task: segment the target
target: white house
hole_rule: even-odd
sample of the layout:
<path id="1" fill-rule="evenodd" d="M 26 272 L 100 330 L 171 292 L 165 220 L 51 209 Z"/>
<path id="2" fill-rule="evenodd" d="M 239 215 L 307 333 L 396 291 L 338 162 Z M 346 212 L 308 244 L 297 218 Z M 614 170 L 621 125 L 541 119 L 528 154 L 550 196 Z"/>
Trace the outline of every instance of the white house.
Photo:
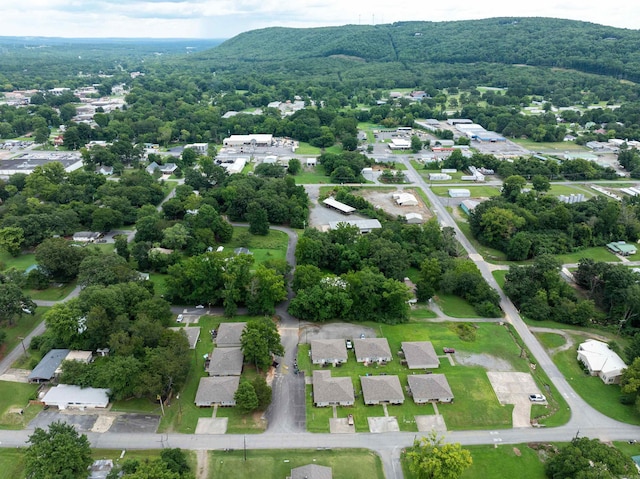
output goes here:
<path id="1" fill-rule="evenodd" d="M 578 345 L 577 358 L 589 371 L 592 376 L 599 376 L 605 384 L 619 384 L 623 370 L 627 368 L 627 366 L 622 359 L 603 342 L 596 340 L 590 339 Z"/>
<path id="2" fill-rule="evenodd" d="M 61 384 L 50 389 L 45 395 L 43 399 L 44 404 L 48 406 L 56 406 L 61 410 L 71 408 L 83 409 L 88 408 L 106 408 L 109 402 L 109 389 L 99 388 L 83 388 L 73 385 Z"/>

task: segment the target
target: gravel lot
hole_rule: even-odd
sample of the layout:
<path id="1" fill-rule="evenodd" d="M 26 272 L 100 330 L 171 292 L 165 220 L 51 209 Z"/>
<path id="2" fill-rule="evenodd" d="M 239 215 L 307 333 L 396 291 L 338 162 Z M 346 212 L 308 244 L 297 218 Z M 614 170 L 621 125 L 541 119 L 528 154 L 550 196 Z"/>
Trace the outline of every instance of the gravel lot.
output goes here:
<path id="1" fill-rule="evenodd" d="M 320 339 L 350 339 L 359 338 L 362 333 L 368 338 L 377 337 L 376 330 L 371 328 L 360 325 L 348 323 L 330 323 L 321 325 L 300 321 L 300 343 L 308 343 L 313 340 Z"/>

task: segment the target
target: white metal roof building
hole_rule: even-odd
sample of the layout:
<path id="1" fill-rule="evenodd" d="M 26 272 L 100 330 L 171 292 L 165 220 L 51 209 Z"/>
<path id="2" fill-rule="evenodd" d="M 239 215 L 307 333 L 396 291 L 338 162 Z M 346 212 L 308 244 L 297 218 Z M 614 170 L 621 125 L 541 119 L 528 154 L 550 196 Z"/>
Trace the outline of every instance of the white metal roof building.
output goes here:
<path id="1" fill-rule="evenodd" d="M 397 204 L 401 206 L 417 206 L 418 202 L 415 196 L 409 193 L 395 193 L 392 195 Z"/>
<path id="2" fill-rule="evenodd" d="M 421 224 L 425 221 L 424 220 L 422 215 L 418 213 L 408 213 L 404 216 L 407 222 L 407 224 Z"/>
<path id="3" fill-rule="evenodd" d="M 579 345 L 577 353 L 577 359 L 587 367 L 592 376 L 599 376 L 605 384 L 616 384 L 620 382 L 622 371 L 628 367 L 621 358 L 613 351 L 609 347 L 606 343 L 593 339 L 589 339 Z"/>
<path id="4" fill-rule="evenodd" d="M 62 410 L 70 408 L 77 408 L 81 409 L 88 408 L 106 408 L 109 402 L 109 396 L 110 390 L 102 388 L 84 388 L 74 385 L 61 384 L 50 389 L 44 397 L 43 402 L 48 406 L 55 406 Z"/>
<path id="5" fill-rule="evenodd" d="M 332 197 L 329 197 L 323 200 L 323 204 L 328 207 L 335 209 L 343 214 L 348 215 L 356 211 L 356 208 L 350 206 L 336 200 Z"/>
<path id="6" fill-rule="evenodd" d="M 269 134 L 253 134 L 251 135 L 233 135 L 223 140 L 223 145 L 226 147 L 257 146 L 266 147 L 271 146 L 273 142 L 273 135 Z"/>
<path id="7" fill-rule="evenodd" d="M 365 219 L 361 220 L 345 220 L 330 222 L 329 225 L 330 229 L 334 230 L 338 228 L 341 224 L 345 224 L 358 227 L 361 234 L 365 234 L 370 232 L 374 229 L 380 229 L 382 226 L 380 222 L 376 219 Z"/>

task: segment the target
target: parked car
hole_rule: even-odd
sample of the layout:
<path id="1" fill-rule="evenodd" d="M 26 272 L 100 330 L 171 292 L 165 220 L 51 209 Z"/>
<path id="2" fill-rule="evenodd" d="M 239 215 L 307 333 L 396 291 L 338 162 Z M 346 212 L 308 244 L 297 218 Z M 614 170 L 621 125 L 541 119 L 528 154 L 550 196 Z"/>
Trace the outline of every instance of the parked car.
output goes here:
<path id="1" fill-rule="evenodd" d="M 353 347 L 352 341 L 349 339 L 347 339 L 346 342 L 346 348 L 348 349 L 352 349 Z"/>
<path id="2" fill-rule="evenodd" d="M 200 305 L 196 305 L 195 308 L 198 309 L 204 309 L 205 306 L 201 304 Z"/>
<path id="3" fill-rule="evenodd" d="M 348 425 L 353 426 L 354 424 L 354 419 L 353 414 L 349 414 L 348 417 Z"/>
<path id="4" fill-rule="evenodd" d="M 182 322 L 184 318 L 183 314 L 179 314 L 176 319 L 176 321 L 180 323 L 181 322 Z"/>
<path id="5" fill-rule="evenodd" d="M 546 401 L 546 397 L 544 395 L 540 394 L 530 394 L 529 396 L 529 400 L 532 402 L 544 402 Z"/>
<path id="6" fill-rule="evenodd" d="M 453 348 L 443 347 L 443 352 L 447 354 L 450 354 L 455 353 L 455 349 Z"/>
<path id="7" fill-rule="evenodd" d="M 363 333 L 360 334 L 360 339 L 365 339 L 365 334 Z"/>

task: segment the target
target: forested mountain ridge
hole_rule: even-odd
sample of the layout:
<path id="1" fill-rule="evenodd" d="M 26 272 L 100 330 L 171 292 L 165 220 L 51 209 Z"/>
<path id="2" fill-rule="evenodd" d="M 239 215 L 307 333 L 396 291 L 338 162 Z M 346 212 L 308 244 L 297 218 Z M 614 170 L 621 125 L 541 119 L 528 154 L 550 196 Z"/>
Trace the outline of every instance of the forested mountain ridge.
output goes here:
<path id="1" fill-rule="evenodd" d="M 334 57 L 346 57 L 368 62 L 400 62 L 406 65 L 416 63 L 484 63 L 517 64 L 566 68 L 640 82 L 640 31 L 610 27 L 579 21 L 548 18 L 493 18 L 482 20 L 439 22 L 404 22 L 380 25 L 354 25 L 301 29 L 275 27 L 250 31 L 239 35 L 206 52 L 199 54 L 201 60 L 207 59 L 224 64 L 231 62 L 265 63 Z"/>

